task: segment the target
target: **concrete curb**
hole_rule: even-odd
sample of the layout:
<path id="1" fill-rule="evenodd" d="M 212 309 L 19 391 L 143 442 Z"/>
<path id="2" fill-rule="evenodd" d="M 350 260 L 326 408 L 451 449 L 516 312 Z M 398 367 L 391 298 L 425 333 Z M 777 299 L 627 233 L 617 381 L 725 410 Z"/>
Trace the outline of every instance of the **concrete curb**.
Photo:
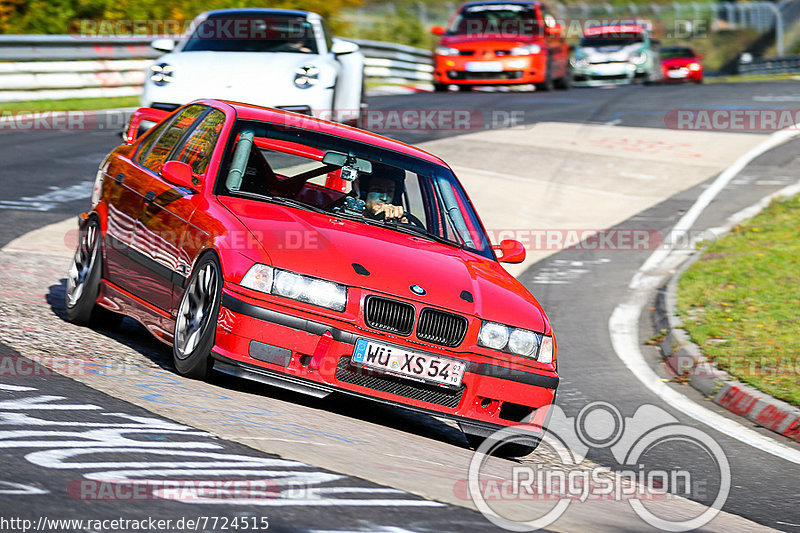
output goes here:
<path id="1" fill-rule="evenodd" d="M 699 347 L 691 341 L 683 326 L 681 318 L 677 316 L 677 284 L 680 277 L 692 264 L 700 258 L 705 249 L 693 254 L 676 272 L 670 279 L 666 286 L 661 288 L 657 295 L 654 313 L 654 321 L 657 331 L 666 331 L 666 335 L 660 343 L 662 354 L 669 371 L 688 380 L 688 384 L 718 405 L 737 415 L 742 416 L 754 423 L 796 441 L 800 442 L 800 409 L 766 394 L 738 381 L 726 372 L 717 368 L 715 364 L 704 356 Z"/>

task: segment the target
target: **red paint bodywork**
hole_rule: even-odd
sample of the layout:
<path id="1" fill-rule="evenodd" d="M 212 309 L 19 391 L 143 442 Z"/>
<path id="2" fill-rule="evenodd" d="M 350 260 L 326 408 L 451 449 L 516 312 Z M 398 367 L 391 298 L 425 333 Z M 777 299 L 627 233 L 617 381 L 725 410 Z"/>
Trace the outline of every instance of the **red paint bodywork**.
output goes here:
<path id="1" fill-rule="evenodd" d="M 443 84 L 485 86 L 540 83 L 545 82 L 548 58 L 551 70 L 550 77 L 554 80 L 567 76 L 569 67 L 569 47 L 563 35 L 563 28 L 545 28 L 543 3 L 538 1 L 525 3 L 535 10 L 539 31 L 530 36 L 501 34 L 455 35 L 442 34 L 439 45 L 461 50 L 471 55 L 444 55 L 434 54 L 434 83 Z M 513 78 L 475 79 L 462 79 L 466 75 L 467 63 L 482 61 L 501 62 L 503 72 L 521 71 L 521 76 Z M 522 56 L 498 55 L 499 52 L 505 52 L 517 47 L 536 44 L 541 48 L 541 53 Z M 461 6 L 448 23 L 449 28 L 461 10 L 469 5 L 479 4 L 483 2 L 471 2 Z M 459 77 L 452 77 L 451 71 L 459 72 Z"/>
<path id="2" fill-rule="evenodd" d="M 691 81 L 697 83 L 701 83 L 703 79 L 703 73 L 702 56 L 696 55 L 693 57 L 680 57 L 676 58 L 662 59 L 662 68 L 665 82 L 674 82 Z M 670 71 L 681 71 L 685 73 L 685 76 L 675 78 L 670 76 Z"/>
<path id="3" fill-rule="evenodd" d="M 198 102 L 225 112 L 226 119 L 206 172 L 199 177 L 198 194 L 179 195 L 158 209 L 141 197 L 152 190 L 157 198 L 175 190 L 173 185 L 130 159 L 145 138 L 132 139 L 112 152 L 101 165 L 104 177 L 99 200 L 88 215 L 98 217 L 105 240 L 103 274 L 98 304 L 137 319 L 160 340 L 171 344 L 183 285 L 166 280 L 171 276 L 186 279 L 200 255 L 211 250 L 218 255 L 224 276 L 223 295 L 213 353 L 233 362 L 289 376 L 334 389 L 493 427 L 519 423 L 499 417 L 505 401 L 534 410 L 525 421 L 541 426 L 555 397 L 555 386 L 546 388 L 504 375 L 544 377 L 558 383 L 555 346 L 552 364 L 495 351 L 476 345 L 481 319 L 522 327 L 552 336 L 550 324 L 537 300 L 496 261 L 467 250 L 422 239 L 415 236 L 324 214 L 238 197 L 214 195 L 213 181 L 217 175 L 236 118 L 292 125 L 386 148 L 447 167 L 441 159 L 408 145 L 353 128 L 280 111 L 210 100 Z M 463 381 L 466 390 L 457 406 L 452 408 L 339 381 L 335 376 L 338 360 L 353 353 L 353 345 L 332 338 L 330 333 L 317 334 L 240 313 L 224 305 L 228 297 L 258 308 L 309 321 L 352 334 L 502 370 L 494 375 L 467 371 Z M 419 310 L 428 306 L 465 315 L 470 323 L 464 341 L 456 348 L 433 345 L 415 338 L 371 330 L 364 321 L 363 303 L 369 293 L 407 302 Z M 346 310 L 339 312 L 245 288 L 239 284 L 253 263 L 262 263 L 348 285 Z M 264 362 L 248 355 L 251 340 L 292 350 L 288 367 Z M 311 235 L 314 242 L 295 247 L 278 246 L 280 236 L 289 234 Z M 408 291 L 411 284 L 423 285 L 429 292 L 422 298 Z M 119 252 L 127 244 L 143 252 L 135 257 Z M 370 273 L 369 277 L 354 273 L 353 262 L 364 266 Z M 472 303 L 459 296 L 465 289 L 473 295 Z M 304 153 L 321 159 L 323 153 L 305 149 Z M 301 149 L 288 143 L 283 143 L 284 150 Z M 113 178 L 125 174 L 122 185 Z M 152 109 L 141 113 L 153 118 Z"/>

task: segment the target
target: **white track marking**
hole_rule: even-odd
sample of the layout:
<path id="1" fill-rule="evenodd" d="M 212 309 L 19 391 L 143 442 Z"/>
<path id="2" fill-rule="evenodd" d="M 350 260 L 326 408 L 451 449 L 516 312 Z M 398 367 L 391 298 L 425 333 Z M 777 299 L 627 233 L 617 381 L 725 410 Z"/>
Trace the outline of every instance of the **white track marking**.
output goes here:
<path id="1" fill-rule="evenodd" d="M 704 407 L 671 388 L 656 374 L 644 358 L 639 347 L 638 326 L 642 308 L 647 305 L 649 292 L 660 284 L 666 266 L 678 266 L 685 258 L 688 252 L 676 253 L 673 242 L 666 242 L 665 247 L 654 252 L 634 276 L 629 286 L 633 291 L 627 300 L 616 307 L 609 320 L 609 330 L 613 347 L 617 355 L 631 372 L 650 390 L 663 399 L 665 403 L 704 424 L 739 441 L 796 464 L 800 464 L 800 451 L 792 448 Z M 732 179 L 756 157 L 800 134 L 797 125 L 775 132 L 763 142 L 743 155 L 730 167 L 720 174 L 710 187 L 703 192 L 672 230 L 671 235 L 687 232 L 703 211 Z M 753 206 L 729 218 L 729 223 L 748 214 L 757 212 L 758 208 Z M 797 187 L 791 186 L 769 197 L 789 193 Z M 758 203 L 760 207 L 766 199 Z"/>

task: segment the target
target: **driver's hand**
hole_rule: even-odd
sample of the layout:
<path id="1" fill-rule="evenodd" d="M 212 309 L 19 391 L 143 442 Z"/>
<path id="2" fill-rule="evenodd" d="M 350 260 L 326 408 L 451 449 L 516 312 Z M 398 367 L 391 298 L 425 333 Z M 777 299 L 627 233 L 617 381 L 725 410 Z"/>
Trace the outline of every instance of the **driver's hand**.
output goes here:
<path id="1" fill-rule="evenodd" d="M 383 212 L 384 216 L 384 220 L 390 220 L 401 219 L 404 214 L 404 210 L 403 206 L 396 205 L 390 204 L 382 204 L 374 213 L 376 216 Z"/>

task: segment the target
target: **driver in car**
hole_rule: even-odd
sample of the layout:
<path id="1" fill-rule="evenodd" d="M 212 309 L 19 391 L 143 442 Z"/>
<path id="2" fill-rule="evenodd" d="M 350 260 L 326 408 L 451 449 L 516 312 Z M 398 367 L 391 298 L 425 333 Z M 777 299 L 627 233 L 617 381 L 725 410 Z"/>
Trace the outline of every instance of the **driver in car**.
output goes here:
<path id="1" fill-rule="evenodd" d="M 365 216 L 372 218 L 379 218 L 382 213 L 384 220 L 399 220 L 405 223 L 404 208 L 400 205 L 394 205 L 392 202 L 394 198 L 396 185 L 394 179 L 382 176 L 374 176 L 370 181 L 367 191 L 366 197 Z"/>
<path id="2" fill-rule="evenodd" d="M 372 172 L 367 181 L 365 177 L 360 179 L 361 184 L 366 187 L 366 195 L 362 188 L 361 197 L 365 202 L 364 217 L 381 220 L 393 220 L 408 223 L 405 211 L 402 205 L 395 205 L 395 199 L 402 196 L 405 178 L 405 170 L 380 162 L 372 162 Z"/>

